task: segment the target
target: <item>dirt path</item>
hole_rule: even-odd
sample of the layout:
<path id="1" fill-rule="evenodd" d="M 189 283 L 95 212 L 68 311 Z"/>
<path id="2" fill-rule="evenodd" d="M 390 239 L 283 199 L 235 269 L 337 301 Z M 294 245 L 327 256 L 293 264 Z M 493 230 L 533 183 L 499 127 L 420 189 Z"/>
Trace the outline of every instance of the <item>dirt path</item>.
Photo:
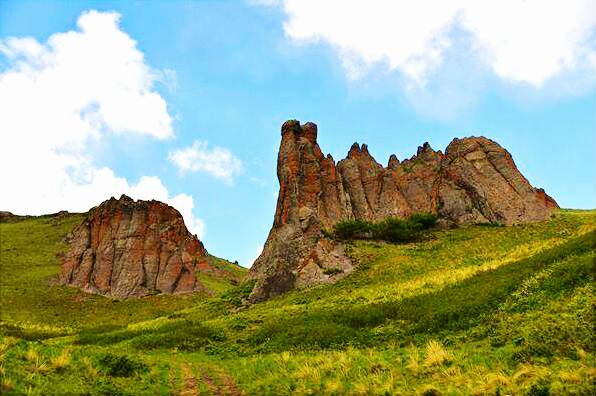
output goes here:
<path id="1" fill-rule="evenodd" d="M 191 368 L 188 364 L 184 363 L 181 366 L 183 378 L 184 378 L 183 388 L 180 392 L 180 396 L 195 396 L 200 394 L 198 387 L 198 383 L 196 378 Z"/>
<path id="2" fill-rule="evenodd" d="M 237 387 L 232 377 L 228 375 L 224 375 L 223 377 L 226 390 L 227 390 L 226 394 L 233 396 L 241 396 L 245 394 Z"/>
<path id="3" fill-rule="evenodd" d="M 182 396 L 193 396 L 207 394 L 217 396 L 243 396 L 244 392 L 238 387 L 231 376 L 219 367 L 209 370 L 205 367 L 201 367 L 194 369 L 192 365 L 184 362 L 180 364 L 182 383 L 182 387 L 180 391 L 175 391 L 173 386 L 173 393 Z M 208 390 L 205 394 L 205 385 Z"/>
<path id="4" fill-rule="evenodd" d="M 207 373 L 203 371 L 201 375 L 201 378 L 204 383 L 208 386 L 213 395 L 218 396 L 222 396 L 223 394 L 218 386 L 215 382 Z"/>

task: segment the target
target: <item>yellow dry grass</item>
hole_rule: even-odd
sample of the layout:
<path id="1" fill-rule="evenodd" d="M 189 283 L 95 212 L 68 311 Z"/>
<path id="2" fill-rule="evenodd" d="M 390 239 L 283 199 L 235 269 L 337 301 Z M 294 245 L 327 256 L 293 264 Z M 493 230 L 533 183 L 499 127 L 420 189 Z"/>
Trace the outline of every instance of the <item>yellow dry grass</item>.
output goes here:
<path id="1" fill-rule="evenodd" d="M 68 348 L 63 350 L 60 354 L 54 358 L 51 359 L 51 365 L 54 370 L 63 370 L 69 366 L 71 360 L 70 357 L 70 351 Z"/>
<path id="2" fill-rule="evenodd" d="M 26 360 L 30 362 L 35 362 L 39 360 L 39 354 L 35 349 L 31 348 L 29 348 L 26 353 L 25 356 Z"/>
<path id="3" fill-rule="evenodd" d="M 408 361 L 407 368 L 414 374 L 418 372 L 420 368 L 419 359 L 419 355 L 418 348 L 414 345 L 410 345 L 407 349 L 408 357 Z"/>
<path id="4" fill-rule="evenodd" d="M 453 356 L 450 352 L 445 349 L 441 343 L 435 340 L 431 340 L 426 344 L 425 353 L 425 357 L 424 364 L 429 367 L 434 366 L 440 366 L 444 364 L 449 363 L 453 361 Z"/>

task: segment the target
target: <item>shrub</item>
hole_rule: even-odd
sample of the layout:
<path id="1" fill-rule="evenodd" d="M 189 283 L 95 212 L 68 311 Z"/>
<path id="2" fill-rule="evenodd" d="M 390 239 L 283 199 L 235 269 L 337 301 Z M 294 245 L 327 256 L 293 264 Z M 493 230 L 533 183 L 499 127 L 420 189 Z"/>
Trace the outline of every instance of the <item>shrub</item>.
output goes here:
<path id="1" fill-rule="evenodd" d="M 529 396 L 549 396 L 550 394 L 550 389 L 548 385 L 549 384 L 533 384 L 526 394 Z"/>
<path id="2" fill-rule="evenodd" d="M 491 221 L 492 222 L 486 222 L 476 223 L 476 225 L 486 227 L 505 227 L 504 223 Z"/>
<path id="3" fill-rule="evenodd" d="M 421 229 L 429 229 L 433 227 L 437 224 L 437 217 L 435 214 L 422 212 L 420 213 L 415 213 L 410 215 L 408 219 L 410 223 L 417 224 L 421 225 Z"/>
<path id="4" fill-rule="evenodd" d="M 128 377 L 135 373 L 135 372 L 144 370 L 146 367 L 143 363 L 137 362 L 124 355 L 120 355 L 120 356 L 109 353 L 107 353 L 99 360 L 99 364 L 102 370 L 108 375 L 114 377 Z"/>
<path id="5" fill-rule="evenodd" d="M 391 242 L 409 242 L 418 238 L 418 234 L 421 227 L 416 223 L 411 223 L 405 220 L 394 218 L 388 218 L 374 224 L 373 229 L 374 230 L 373 235 L 375 239 L 388 241 Z"/>
<path id="6" fill-rule="evenodd" d="M 335 237 L 342 240 L 351 239 L 362 239 L 370 237 L 372 229 L 372 225 L 370 222 L 359 220 L 348 220 L 337 223 L 334 228 L 334 233 Z"/>
<path id="7" fill-rule="evenodd" d="M 324 269 L 323 274 L 328 275 L 334 275 L 345 272 L 340 268 L 326 268 L 328 269 Z"/>
<path id="8" fill-rule="evenodd" d="M 390 217 L 375 223 L 361 220 L 348 220 L 337 223 L 334 227 L 333 233 L 323 230 L 323 236 L 327 237 L 332 236 L 340 240 L 363 239 L 367 239 L 382 240 L 390 242 L 410 242 L 420 239 L 421 231 L 429 229 L 435 226 L 437 222 L 437 216 L 430 213 L 416 213 L 405 219 Z"/>

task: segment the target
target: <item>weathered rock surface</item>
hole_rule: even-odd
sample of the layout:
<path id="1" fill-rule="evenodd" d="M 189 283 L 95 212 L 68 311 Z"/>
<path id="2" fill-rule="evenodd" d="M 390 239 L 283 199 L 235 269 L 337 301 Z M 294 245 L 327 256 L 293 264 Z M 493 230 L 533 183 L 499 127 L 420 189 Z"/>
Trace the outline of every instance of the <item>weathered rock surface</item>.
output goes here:
<path id="1" fill-rule="evenodd" d="M 261 255 L 252 266 L 250 276 L 258 281 L 249 299 L 254 302 L 266 299 L 297 287 L 336 280 L 353 270 L 353 265 L 345 254 L 341 244 L 322 238 L 322 229 L 329 229 L 340 220 L 353 219 L 375 221 L 391 216 L 404 217 L 417 212 L 429 212 L 437 214 L 442 222 L 454 225 L 483 222 L 496 222 L 511 224 L 544 220 L 559 206 L 541 189 L 534 189 L 518 170 L 510 154 L 495 142 L 484 137 L 454 138 L 444 153 L 432 149 L 427 142 L 419 147 L 415 156 L 400 163 L 395 155 L 390 156 L 387 167 L 382 166 L 369 154 L 367 145 L 353 144 L 346 158 L 336 163 L 330 155 L 325 156 L 317 143 L 317 126 L 312 123 L 301 124 L 292 119 L 282 125 L 282 139 L 278 157 L 277 170 L 280 188 L 273 226 Z"/>
<path id="2" fill-rule="evenodd" d="M 87 216 L 69 237 L 70 248 L 63 258 L 61 277 L 62 283 L 80 288 L 89 292 L 117 298 L 137 297 L 157 293 L 177 294 L 205 290 L 195 275 L 199 268 L 209 268 L 207 253 L 200 241 L 188 231 L 179 212 L 171 206 L 157 201 L 136 201 L 124 195 L 118 200 L 113 198 L 90 210 Z"/>

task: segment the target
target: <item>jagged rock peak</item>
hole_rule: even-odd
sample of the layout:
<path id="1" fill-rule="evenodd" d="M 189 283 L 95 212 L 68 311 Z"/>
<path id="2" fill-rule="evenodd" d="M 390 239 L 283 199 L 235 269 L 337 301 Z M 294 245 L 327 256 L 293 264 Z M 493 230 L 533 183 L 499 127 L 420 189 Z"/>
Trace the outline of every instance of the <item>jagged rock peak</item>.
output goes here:
<path id="1" fill-rule="evenodd" d="M 424 142 L 423 145 L 418 147 L 416 154 L 409 160 L 417 160 L 415 159 L 426 161 L 434 161 L 441 160 L 444 154 L 440 150 L 436 151 L 432 148 L 428 142 Z"/>
<path id="2" fill-rule="evenodd" d="M 124 194 L 123 193 L 119 199 L 119 201 L 122 203 L 133 203 L 136 201 L 130 197 Z M 115 198 L 113 197 L 111 197 L 111 200 L 115 200 Z"/>
<path id="3" fill-rule="evenodd" d="M 358 142 L 354 142 L 350 148 L 350 149 L 347 156 L 348 158 L 352 158 L 357 156 L 361 153 L 361 149 L 359 144 Z"/>
<path id="4" fill-rule="evenodd" d="M 90 210 L 80 225 L 75 228 L 69 237 L 69 249 L 62 259 L 61 282 L 67 285 L 77 287 L 89 292 L 117 298 L 137 297 L 157 293 L 175 294 L 191 292 L 204 289 L 196 277 L 197 266 L 205 266 L 207 253 L 202 243 L 188 231 L 180 214 L 175 208 L 158 201 L 136 201 L 123 194 L 118 201 L 113 197 Z"/>
<path id="5" fill-rule="evenodd" d="M 333 227 L 337 222 L 350 219 L 377 221 L 391 216 L 404 218 L 415 212 L 431 212 L 438 216 L 441 223 L 453 225 L 486 222 L 513 224 L 547 219 L 557 206 L 556 202 L 542 190 L 532 187 L 519 171 L 509 153 L 495 142 L 484 137 L 472 137 L 452 140 L 445 153 L 433 150 L 428 141 L 418 148 L 416 155 L 400 163 L 395 155 L 390 156 L 386 169 L 369 154 L 367 144 L 353 143 L 346 158 L 335 164 L 330 156 L 325 157 L 316 143 L 316 128 L 291 120 L 282 125 L 282 139 L 278 160 L 279 196 L 273 225 L 261 256 L 255 262 L 250 273 L 257 282 L 250 297 L 250 301 L 260 301 L 292 289 L 318 283 L 333 281 L 353 270 L 353 265 L 343 252 L 341 244 L 322 238 L 322 231 Z M 325 272 L 341 274 L 328 277 Z M 294 134 L 294 139 L 288 139 L 290 133 Z"/>
<path id="6" fill-rule="evenodd" d="M 298 120 L 288 120 L 282 124 L 281 131 L 282 137 L 289 132 L 293 133 L 296 139 L 301 137 L 305 138 L 313 144 L 316 144 L 317 136 L 317 130 L 318 128 L 316 124 L 311 122 L 308 122 L 302 125 L 300 123 Z"/>
<path id="7" fill-rule="evenodd" d="M 396 170 L 400 163 L 396 155 L 395 154 L 391 154 L 391 155 L 388 162 L 387 168 L 389 169 Z"/>
<path id="8" fill-rule="evenodd" d="M 364 144 L 360 145 L 359 143 L 355 142 L 351 147 L 348 153 L 347 158 L 354 159 L 352 158 L 367 157 L 372 157 L 369 152 L 367 144 Z"/>
<path id="9" fill-rule="evenodd" d="M 317 125 L 311 122 L 307 122 L 307 123 L 301 126 L 302 131 L 302 135 L 312 143 L 315 144 L 317 140 Z"/>
<path id="10" fill-rule="evenodd" d="M 281 130 L 282 136 L 286 133 L 288 132 L 292 132 L 298 134 L 301 132 L 300 123 L 298 120 L 288 120 L 282 124 Z"/>
<path id="11" fill-rule="evenodd" d="M 434 154 L 434 151 L 430 145 L 429 142 L 424 142 L 423 145 L 418 147 L 417 152 L 417 156 L 420 156 L 428 152 L 433 152 Z"/>

